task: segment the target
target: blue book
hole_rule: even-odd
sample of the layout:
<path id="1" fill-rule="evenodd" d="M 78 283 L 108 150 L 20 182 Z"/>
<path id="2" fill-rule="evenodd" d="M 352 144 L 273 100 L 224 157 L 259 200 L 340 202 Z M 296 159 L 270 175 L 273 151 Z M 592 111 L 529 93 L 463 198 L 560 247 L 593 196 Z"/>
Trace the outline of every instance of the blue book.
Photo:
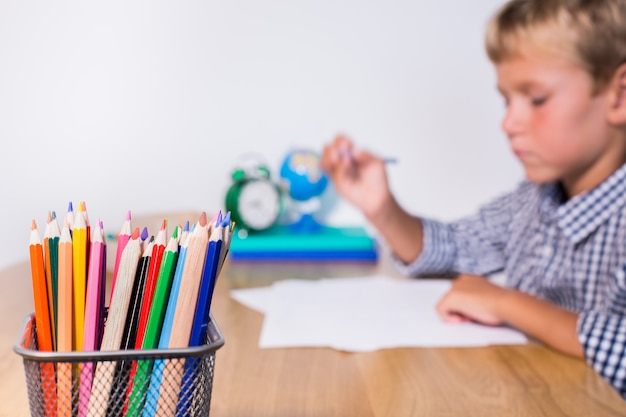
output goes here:
<path id="1" fill-rule="evenodd" d="M 296 232 L 288 226 L 279 225 L 262 232 L 252 232 L 241 234 L 236 230 L 232 237 L 230 248 L 230 257 L 232 261 L 344 261 L 375 262 L 378 257 L 376 240 L 362 227 L 337 227 L 321 226 L 318 230 L 306 232 Z"/>

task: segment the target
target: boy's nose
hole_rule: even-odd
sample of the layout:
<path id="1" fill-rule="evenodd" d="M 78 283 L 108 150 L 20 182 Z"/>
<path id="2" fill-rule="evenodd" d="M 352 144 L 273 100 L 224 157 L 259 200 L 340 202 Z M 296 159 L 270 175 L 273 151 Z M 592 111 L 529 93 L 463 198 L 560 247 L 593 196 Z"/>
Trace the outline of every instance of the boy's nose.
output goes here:
<path id="1" fill-rule="evenodd" d="M 509 138 L 513 137 L 516 134 L 521 132 L 522 126 L 522 121 L 519 112 L 515 111 L 510 105 L 507 109 L 502 121 L 501 126 L 502 130 L 506 133 Z"/>

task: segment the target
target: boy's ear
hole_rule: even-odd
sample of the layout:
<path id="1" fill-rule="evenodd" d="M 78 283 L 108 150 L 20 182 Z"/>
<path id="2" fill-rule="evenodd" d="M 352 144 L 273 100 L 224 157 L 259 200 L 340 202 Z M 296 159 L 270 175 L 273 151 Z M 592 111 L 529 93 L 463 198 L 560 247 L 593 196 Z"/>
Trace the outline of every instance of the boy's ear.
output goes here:
<path id="1" fill-rule="evenodd" d="M 608 118 L 610 123 L 621 126 L 626 125 L 626 63 L 622 63 L 615 72 L 613 78 L 610 83 L 609 101 L 609 111 Z"/>

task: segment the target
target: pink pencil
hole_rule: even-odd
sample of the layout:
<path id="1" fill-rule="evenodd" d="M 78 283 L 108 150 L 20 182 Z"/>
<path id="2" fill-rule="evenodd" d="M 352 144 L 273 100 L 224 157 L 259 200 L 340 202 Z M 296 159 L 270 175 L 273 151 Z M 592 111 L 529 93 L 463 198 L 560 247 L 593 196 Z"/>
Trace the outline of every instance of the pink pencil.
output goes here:
<path id="1" fill-rule="evenodd" d="M 130 210 L 129 210 L 120 232 L 117 239 L 117 245 L 116 256 L 113 275 L 112 277 L 111 294 L 109 304 L 112 299 L 112 297 L 118 273 L 121 256 L 123 251 L 131 236 L 132 231 L 131 222 L 131 214 Z"/>
<path id="2" fill-rule="evenodd" d="M 95 228 L 91 236 L 89 255 L 89 264 L 87 284 L 85 312 L 84 335 L 82 351 L 94 351 L 99 350 L 98 342 L 99 320 L 102 308 L 101 304 L 102 302 L 101 291 L 104 291 L 102 276 L 103 270 L 102 265 L 104 258 L 105 245 L 103 237 L 104 233 L 102 228 L 102 224 L 99 220 L 100 227 Z M 85 362 L 82 367 L 80 381 L 80 400 L 78 405 L 80 417 L 86 416 L 91 392 L 91 387 L 93 376 L 93 362 Z"/>

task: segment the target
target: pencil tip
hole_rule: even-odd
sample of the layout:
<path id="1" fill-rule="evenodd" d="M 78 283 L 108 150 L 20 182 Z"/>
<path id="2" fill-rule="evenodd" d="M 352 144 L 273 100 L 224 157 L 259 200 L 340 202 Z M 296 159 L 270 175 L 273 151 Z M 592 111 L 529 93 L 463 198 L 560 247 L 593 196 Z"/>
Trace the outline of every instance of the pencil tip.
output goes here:
<path id="1" fill-rule="evenodd" d="M 202 212 L 199 218 L 198 223 L 201 227 L 203 227 L 207 225 L 207 219 L 206 212 Z"/>
<path id="2" fill-rule="evenodd" d="M 33 218 L 31 225 L 31 230 L 35 230 L 37 229 L 37 225 L 35 220 Z"/>
<path id="3" fill-rule="evenodd" d="M 141 233 L 141 238 L 142 240 L 146 240 L 148 237 L 149 233 L 147 227 L 144 227 Z"/>
<path id="4" fill-rule="evenodd" d="M 190 223 L 188 219 L 185 223 L 184 228 L 183 232 L 184 231 L 189 231 L 190 225 Z"/>
<path id="5" fill-rule="evenodd" d="M 71 200 L 68 205 L 68 212 L 73 212 L 73 206 Z"/>
<path id="6" fill-rule="evenodd" d="M 131 239 L 138 239 L 140 236 L 140 228 L 138 227 L 136 227 L 133 232 L 131 236 Z"/>
<path id="7" fill-rule="evenodd" d="M 126 218 L 127 221 L 130 221 L 131 219 L 131 212 L 132 211 L 128 210 Z"/>
<path id="8" fill-rule="evenodd" d="M 57 216 L 56 217 L 56 212 L 54 211 L 52 211 L 51 214 L 52 217 L 51 218 L 52 220 L 56 220 Z"/>
<path id="9" fill-rule="evenodd" d="M 220 211 L 218 209 L 218 213 L 217 211 L 211 221 L 211 224 L 215 224 L 218 220 Z"/>
<path id="10" fill-rule="evenodd" d="M 160 230 L 166 230 L 167 226 L 167 221 L 165 218 L 162 222 Z"/>
<path id="11" fill-rule="evenodd" d="M 172 235 L 172 238 L 178 238 L 179 234 L 179 231 L 180 227 L 178 226 L 174 228 L 174 231 Z"/>
<path id="12" fill-rule="evenodd" d="M 52 215 L 51 211 L 48 211 L 47 217 L 47 221 L 49 224 L 52 220 Z"/>
<path id="13" fill-rule="evenodd" d="M 229 210 L 224 217 L 222 222 L 222 226 L 226 227 L 230 224 L 231 220 L 231 213 Z"/>

